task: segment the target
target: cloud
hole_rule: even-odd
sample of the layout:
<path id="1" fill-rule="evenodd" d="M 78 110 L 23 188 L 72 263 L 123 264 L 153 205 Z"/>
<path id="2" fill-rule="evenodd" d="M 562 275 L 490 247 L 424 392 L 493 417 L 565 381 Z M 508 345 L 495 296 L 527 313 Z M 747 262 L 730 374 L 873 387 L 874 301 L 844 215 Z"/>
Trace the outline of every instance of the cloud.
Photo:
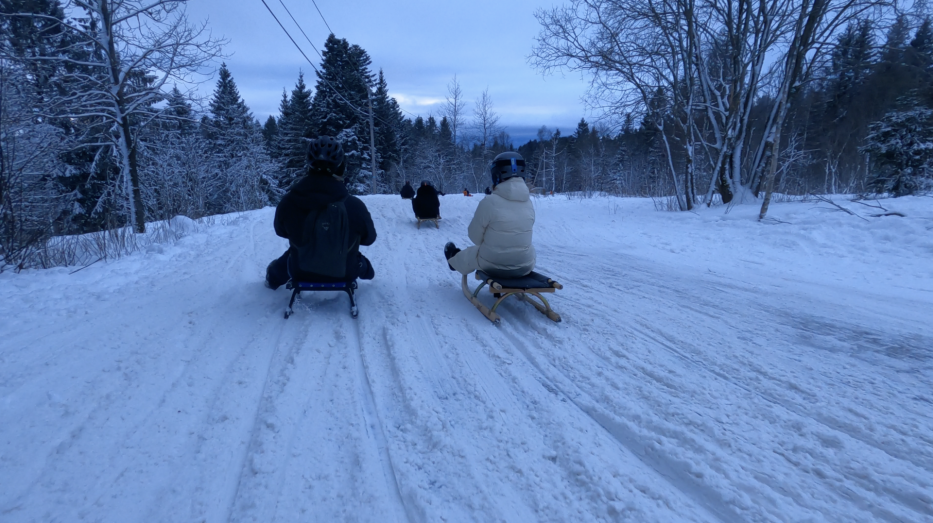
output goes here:
<path id="1" fill-rule="evenodd" d="M 399 105 L 420 108 L 439 104 L 445 102 L 444 98 L 425 96 L 413 95 L 409 95 L 402 93 L 390 93 L 390 95 L 395 98 Z"/>

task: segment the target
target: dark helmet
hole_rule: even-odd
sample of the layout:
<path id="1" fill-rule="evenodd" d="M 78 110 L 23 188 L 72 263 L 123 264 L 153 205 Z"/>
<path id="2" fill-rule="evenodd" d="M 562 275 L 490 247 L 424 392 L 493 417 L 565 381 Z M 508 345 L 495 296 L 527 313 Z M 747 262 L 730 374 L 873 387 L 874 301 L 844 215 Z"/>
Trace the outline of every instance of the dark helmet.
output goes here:
<path id="1" fill-rule="evenodd" d="M 336 138 L 329 136 L 322 136 L 310 141 L 308 149 L 308 161 L 312 169 L 326 171 L 327 174 L 333 174 L 339 176 L 343 175 L 345 168 L 345 158 L 343 149 L 340 143 Z"/>
<path id="2" fill-rule="evenodd" d="M 497 185 L 507 179 L 514 177 L 525 177 L 525 162 L 522 156 L 515 152 L 505 152 L 496 156 L 493 161 L 490 169 L 492 178 L 493 186 Z"/>

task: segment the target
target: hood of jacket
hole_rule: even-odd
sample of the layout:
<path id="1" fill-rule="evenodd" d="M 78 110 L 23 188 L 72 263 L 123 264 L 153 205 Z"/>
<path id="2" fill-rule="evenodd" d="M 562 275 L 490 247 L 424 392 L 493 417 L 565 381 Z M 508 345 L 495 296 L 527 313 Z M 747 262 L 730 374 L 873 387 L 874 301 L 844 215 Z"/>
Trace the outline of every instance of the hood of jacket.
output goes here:
<path id="1" fill-rule="evenodd" d="M 524 202 L 530 200 L 530 193 L 524 179 L 519 177 L 514 177 L 508 179 L 497 185 L 493 191 L 494 194 L 511 201 Z"/>
<path id="2" fill-rule="evenodd" d="M 296 182 L 288 192 L 286 196 L 301 208 L 306 209 L 321 207 L 349 196 L 346 185 L 332 176 L 309 174 Z"/>

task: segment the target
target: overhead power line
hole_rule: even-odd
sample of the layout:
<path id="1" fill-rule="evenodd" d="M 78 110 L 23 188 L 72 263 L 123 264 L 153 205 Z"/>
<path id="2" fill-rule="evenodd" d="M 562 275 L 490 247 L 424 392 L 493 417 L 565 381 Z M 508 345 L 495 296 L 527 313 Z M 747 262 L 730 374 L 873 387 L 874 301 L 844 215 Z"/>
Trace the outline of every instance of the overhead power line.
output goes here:
<path id="1" fill-rule="evenodd" d="M 280 3 L 299 30 L 308 42 L 319 56 L 323 59 L 323 55 L 316 47 L 304 31 L 300 24 L 297 21 L 285 4 L 283 0 L 279 0 Z"/>
<path id="2" fill-rule="evenodd" d="M 312 2 L 327 27 L 331 34 L 335 33 L 334 32 L 330 27 L 321 11 L 317 5 L 315 0 L 312 0 Z"/>
<path id="3" fill-rule="evenodd" d="M 263 4 L 273 17 L 289 39 L 305 59 L 312 67 L 322 81 L 345 103 L 352 109 L 362 116 L 368 117 L 368 111 L 364 111 L 351 102 L 344 96 L 340 92 L 335 86 L 328 81 L 314 63 L 310 59 L 300 46 L 285 27 L 265 0 L 261 0 Z M 323 59 L 323 55 L 312 42 L 301 26 L 284 3 L 283 0 L 279 0 L 280 3 L 299 30 L 318 55 Z M 391 124 L 377 116 L 373 115 L 375 119 L 388 126 Z M 419 117 L 415 114 L 403 109 L 399 105 L 399 109 L 412 116 Z M 317 9 L 322 19 L 329 30 L 330 28 L 319 9 Z"/>
<path id="4" fill-rule="evenodd" d="M 322 59 L 323 61 L 323 56 L 303 30 L 301 26 L 285 5 L 283 0 L 278 0 L 283 7 L 309 43 Z M 316 0 L 311 0 L 325 25 L 332 35 L 334 32 L 316 3 Z M 419 116 L 398 106 L 400 110 L 414 117 L 418 117 Z"/>
<path id="5" fill-rule="evenodd" d="M 266 0 L 261 0 L 264 5 L 293 44 L 298 49 L 301 54 L 317 73 L 319 78 L 343 101 L 350 107 L 364 117 L 368 117 L 368 112 L 365 112 L 352 103 L 337 90 L 324 76 L 313 62 L 308 57 L 281 22 L 266 2 Z M 383 123 L 389 125 L 388 123 L 381 119 L 377 118 Z"/>

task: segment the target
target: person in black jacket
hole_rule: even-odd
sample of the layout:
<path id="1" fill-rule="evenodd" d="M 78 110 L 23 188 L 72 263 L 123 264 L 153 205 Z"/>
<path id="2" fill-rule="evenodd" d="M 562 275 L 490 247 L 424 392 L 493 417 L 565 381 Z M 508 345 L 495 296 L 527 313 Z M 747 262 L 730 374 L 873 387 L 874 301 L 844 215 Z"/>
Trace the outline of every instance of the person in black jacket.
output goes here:
<path id="1" fill-rule="evenodd" d="M 407 180 L 402 188 L 400 194 L 401 198 L 406 199 L 411 199 L 415 197 L 415 191 Z"/>
<path id="2" fill-rule="evenodd" d="M 274 228 L 277 235 L 290 240 L 291 247 L 280 257 L 269 264 L 266 273 L 266 286 L 274 290 L 292 278 L 303 281 L 320 282 L 336 281 L 332 278 L 301 272 L 294 241 L 302 237 L 306 217 L 312 211 L 343 199 L 349 221 L 350 243 L 354 246 L 348 254 L 345 277 L 338 281 L 352 281 L 356 279 L 373 279 L 374 271 L 369 260 L 359 252 L 358 246 L 368 246 L 374 244 L 376 233 L 372 218 L 364 203 L 354 196 L 350 196 L 343 181 L 345 162 L 342 147 L 335 138 L 324 136 L 310 142 L 308 154 L 309 166 L 307 174 L 293 185 L 283 197 L 276 209 L 274 220 Z"/>
<path id="3" fill-rule="evenodd" d="M 440 205 L 438 193 L 429 181 L 423 181 L 417 192 L 417 196 L 412 199 L 412 204 L 413 210 L 417 218 L 426 219 L 433 219 L 439 217 L 439 209 Z"/>

